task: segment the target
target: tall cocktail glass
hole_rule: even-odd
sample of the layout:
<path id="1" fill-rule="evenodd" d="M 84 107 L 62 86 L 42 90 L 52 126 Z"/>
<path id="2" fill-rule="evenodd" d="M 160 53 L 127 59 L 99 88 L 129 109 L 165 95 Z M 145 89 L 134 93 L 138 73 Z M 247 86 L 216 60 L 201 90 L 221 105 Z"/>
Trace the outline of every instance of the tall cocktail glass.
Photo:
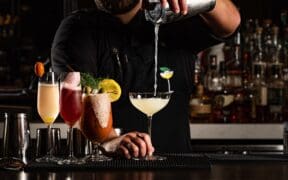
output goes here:
<path id="1" fill-rule="evenodd" d="M 60 161 L 58 161 L 58 164 L 80 164 L 84 163 L 84 161 L 75 157 L 74 155 L 73 146 L 73 127 L 76 123 L 81 118 L 82 112 L 82 92 L 80 82 L 80 72 L 66 72 L 68 73 L 63 73 L 61 74 L 60 95 L 60 114 L 65 123 L 69 126 L 68 131 L 68 136 L 67 138 L 69 150 L 69 156 L 64 159 Z"/>
<path id="2" fill-rule="evenodd" d="M 112 126 L 113 120 L 112 115 L 111 102 L 109 97 L 107 93 L 95 93 L 97 94 L 92 94 L 84 96 L 84 108 L 83 115 L 80 122 L 80 126 L 81 130 L 86 137 L 92 142 L 93 146 L 93 150 L 92 154 L 85 158 L 85 162 L 91 162 L 104 161 L 111 160 L 111 158 L 99 153 L 99 145 L 103 142 L 109 138 L 109 135 L 112 130 Z"/>
<path id="3" fill-rule="evenodd" d="M 59 113 L 59 83 L 56 74 L 53 72 L 47 72 L 41 78 L 40 77 L 38 82 L 37 103 L 37 109 L 40 116 L 43 122 L 47 125 L 48 131 L 48 140 L 47 138 L 48 146 L 47 155 L 36 159 L 37 162 L 54 162 L 59 160 L 59 158 L 56 158 L 53 154 L 53 148 L 51 144 L 51 127 L 54 122 L 56 119 Z"/>

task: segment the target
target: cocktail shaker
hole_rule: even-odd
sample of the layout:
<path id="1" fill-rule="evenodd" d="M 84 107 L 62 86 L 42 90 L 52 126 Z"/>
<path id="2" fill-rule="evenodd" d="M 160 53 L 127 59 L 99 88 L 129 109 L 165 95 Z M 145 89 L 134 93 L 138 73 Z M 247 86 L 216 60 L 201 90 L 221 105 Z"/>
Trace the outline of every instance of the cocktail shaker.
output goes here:
<path id="1" fill-rule="evenodd" d="M 161 0 L 144 0 L 143 5 L 145 9 L 145 19 L 154 23 L 161 24 L 173 22 L 186 18 L 196 15 L 200 13 L 207 12 L 211 10 L 215 7 L 216 3 L 216 0 L 186 0 L 187 5 L 188 7 L 188 11 L 186 15 L 182 15 L 181 13 L 174 13 L 170 8 L 169 4 L 167 2 L 165 7 L 162 7 L 161 2 Z"/>
<path id="2" fill-rule="evenodd" d="M 75 128 L 73 130 L 73 143 L 74 155 L 77 157 L 83 157 L 87 155 L 92 153 L 92 145 L 91 141 L 88 140 L 79 129 Z M 68 141 L 70 140 L 69 137 L 68 132 L 67 135 Z M 67 145 L 68 147 L 68 142 Z M 67 153 L 69 153 L 68 151 Z"/>
<path id="3" fill-rule="evenodd" d="M 21 160 L 24 164 L 27 164 L 27 159 L 26 152 L 29 144 L 30 138 L 29 122 L 28 122 L 26 113 L 18 113 L 14 116 L 9 117 L 9 113 L 5 113 L 4 116 L 5 120 L 4 122 L 3 143 L 3 157 L 6 158 L 17 158 Z"/>

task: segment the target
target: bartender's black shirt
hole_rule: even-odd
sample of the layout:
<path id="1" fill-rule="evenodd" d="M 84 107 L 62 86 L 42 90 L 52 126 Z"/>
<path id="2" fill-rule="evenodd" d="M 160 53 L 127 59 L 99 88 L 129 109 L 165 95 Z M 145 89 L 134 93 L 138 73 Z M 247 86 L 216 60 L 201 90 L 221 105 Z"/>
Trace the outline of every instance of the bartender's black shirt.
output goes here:
<path id="1" fill-rule="evenodd" d="M 92 11 L 80 11 L 69 16 L 63 20 L 57 31 L 52 47 L 51 55 L 53 70 L 57 72 L 68 71 L 67 64 L 76 71 L 87 72 L 92 74 L 96 77 L 107 77 L 112 78 L 120 83 L 122 90 L 122 94 L 120 100 L 112 104 L 113 112 L 114 127 L 124 128 L 124 132 L 135 131 L 147 132 L 147 119 L 145 115 L 132 106 L 127 95 L 129 91 L 153 91 L 154 77 L 154 25 L 144 19 L 143 12 L 139 12 L 129 24 L 123 25 L 119 20 L 112 16 L 101 11 L 94 10 Z M 167 106 L 153 116 L 152 135 L 152 142 L 157 152 L 164 152 L 185 153 L 191 151 L 188 112 L 189 98 L 193 88 L 193 62 L 198 52 L 210 46 L 220 42 L 220 39 L 214 37 L 198 15 L 181 21 L 161 25 L 159 35 L 158 78 L 158 91 L 167 91 L 167 80 L 162 79 L 159 74 L 159 67 L 166 66 L 175 72 L 171 80 L 171 88 L 174 92 Z"/>

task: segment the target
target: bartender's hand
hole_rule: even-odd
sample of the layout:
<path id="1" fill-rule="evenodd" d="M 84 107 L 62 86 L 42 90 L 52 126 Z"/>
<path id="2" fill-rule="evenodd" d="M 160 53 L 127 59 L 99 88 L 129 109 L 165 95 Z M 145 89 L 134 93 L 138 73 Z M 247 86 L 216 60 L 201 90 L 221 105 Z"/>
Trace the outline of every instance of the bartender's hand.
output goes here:
<path id="1" fill-rule="evenodd" d="M 105 142 L 102 146 L 108 154 L 114 154 L 119 155 L 128 159 L 130 159 L 133 157 L 144 157 L 147 155 L 152 155 L 154 151 L 154 148 L 151 142 L 151 139 L 149 135 L 145 133 L 135 132 L 131 132 L 118 137 L 117 137 L 112 140 L 108 142 Z"/>
<path id="2" fill-rule="evenodd" d="M 161 0 L 162 5 L 165 7 L 168 2 L 169 4 L 169 6 L 171 10 L 175 13 L 181 13 L 182 15 L 186 15 L 188 11 L 187 0 Z"/>

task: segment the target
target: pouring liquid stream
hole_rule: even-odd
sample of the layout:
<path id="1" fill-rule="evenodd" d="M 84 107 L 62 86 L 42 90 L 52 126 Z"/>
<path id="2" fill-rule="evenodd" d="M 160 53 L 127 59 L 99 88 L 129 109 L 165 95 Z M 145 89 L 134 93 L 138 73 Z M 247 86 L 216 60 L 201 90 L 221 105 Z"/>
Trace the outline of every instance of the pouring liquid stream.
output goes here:
<path id="1" fill-rule="evenodd" d="M 157 74 L 158 58 L 158 39 L 159 31 L 160 23 L 154 23 L 154 30 L 155 40 L 154 45 L 155 43 L 154 52 L 155 50 L 154 54 L 155 52 L 154 57 L 154 67 L 155 65 L 154 70 L 154 96 L 156 96 L 157 88 Z"/>

